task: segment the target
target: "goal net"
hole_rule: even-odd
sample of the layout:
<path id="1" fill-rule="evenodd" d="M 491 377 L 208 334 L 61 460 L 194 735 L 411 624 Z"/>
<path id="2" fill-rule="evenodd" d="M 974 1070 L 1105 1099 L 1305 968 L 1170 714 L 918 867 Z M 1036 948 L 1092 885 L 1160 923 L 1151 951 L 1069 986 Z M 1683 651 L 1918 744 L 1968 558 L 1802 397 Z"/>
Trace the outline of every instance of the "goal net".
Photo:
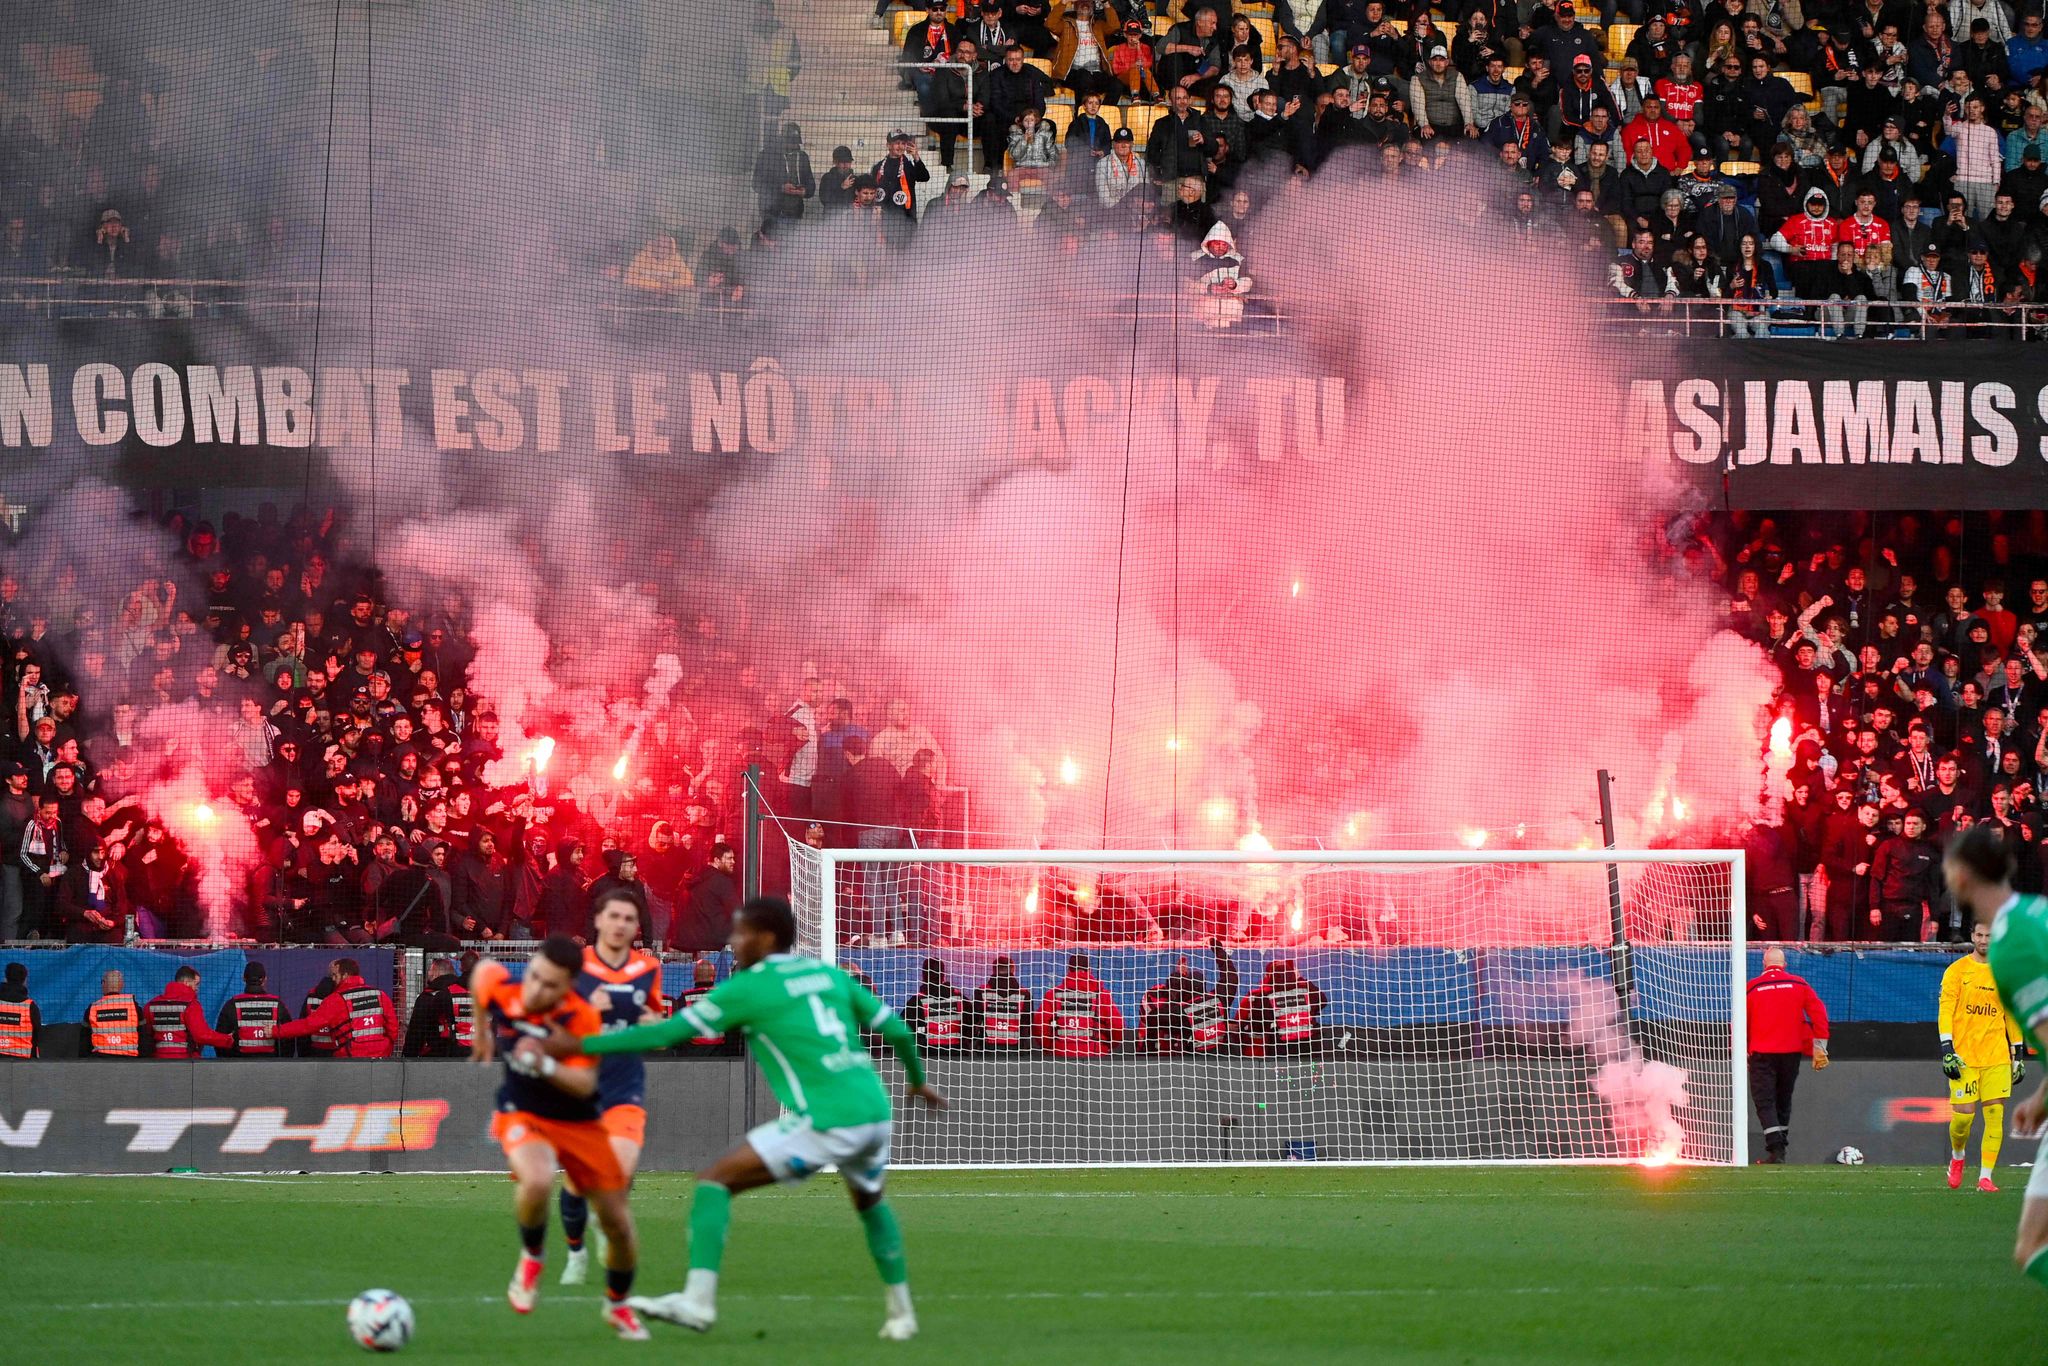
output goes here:
<path id="1" fill-rule="evenodd" d="M 901 1110 L 893 1160 L 908 1166 L 1247 1164 L 1279 1161 L 1744 1163 L 1741 854 L 1716 851 L 1209 853 L 818 849 L 797 845 L 790 856 L 801 947 L 862 976 L 915 1027 L 949 1111 Z"/>

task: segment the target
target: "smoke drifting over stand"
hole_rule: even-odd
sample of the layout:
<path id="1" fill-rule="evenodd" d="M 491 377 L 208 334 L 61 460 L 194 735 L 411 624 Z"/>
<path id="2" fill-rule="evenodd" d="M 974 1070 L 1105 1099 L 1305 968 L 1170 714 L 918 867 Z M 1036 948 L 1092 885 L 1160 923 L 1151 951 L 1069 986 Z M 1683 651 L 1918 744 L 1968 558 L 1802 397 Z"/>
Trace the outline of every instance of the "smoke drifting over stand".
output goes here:
<path id="1" fill-rule="evenodd" d="M 1592 329 L 1567 290 L 1498 289 L 1499 273 L 1531 269 L 1481 222 L 1442 222 L 1442 197 L 1327 169 L 1312 183 L 1277 183 L 1242 246 L 1261 293 L 1287 316 L 1280 336 L 1216 335 L 1104 303 L 1133 295 L 1169 316 L 1187 306 L 1188 245 L 1091 236 L 1070 252 L 1054 238 L 932 223 L 895 259 L 840 224 L 807 225 L 756 266 L 752 331 L 695 316 L 621 322 L 604 280 L 656 225 L 706 231 L 752 212 L 731 167 L 750 158 L 759 124 L 684 81 L 674 118 L 622 141 L 665 53 L 718 51 L 751 9 L 711 4 L 642 28 L 639 47 L 537 9 L 506 25 L 486 6 L 343 10 L 331 155 L 306 101 L 327 95 L 328 34 L 296 35 L 316 61 L 283 112 L 252 107 L 187 183 L 248 186 L 253 162 L 323 303 L 319 324 L 251 323 L 226 355 L 192 359 L 430 372 L 477 356 L 513 374 L 749 368 L 773 354 L 799 405 L 831 407 L 830 436 L 736 459 L 601 452 L 573 431 L 553 455 L 446 454 L 416 416 L 392 441 L 325 453 L 303 487 L 340 490 L 354 550 L 381 566 L 392 597 L 426 610 L 459 598 L 478 650 L 471 680 L 502 716 L 508 782 L 540 735 L 561 735 L 590 781 L 648 749 L 743 722 L 743 693 L 785 708 L 807 672 L 850 692 L 867 720 L 900 695 L 946 749 L 948 782 L 970 791 L 977 842 L 1054 847 L 1296 845 L 1574 844 L 1592 838 L 1594 770 L 1615 771 L 1626 843 L 1671 838 L 1754 810 L 1761 717 L 1774 685 L 1755 647 L 1720 633 L 1710 589 L 1668 571 L 1653 542 L 1672 508 L 1616 444 Z M 65 502 L 107 510 L 103 452 L 54 451 L 26 559 L 104 564 L 111 593 L 172 549 L 145 525 L 125 544 Z M 761 662 L 757 681 L 721 676 L 687 706 L 678 656 L 701 614 Z M 1023 380 L 1078 372 L 1116 376 L 1079 411 L 1034 411 Z M 849 258 L 866 264 L 817 327 L 777 320 L 777 305 L 845 274 Z M 862 376 L 890 399 L 818 391 L 806 375 Z M 77 343 L 50 330 L 8 350 L 58 362 Z M 1260 378 L 1274 371 L 1341 378 L 1305 392 Z M 1001 411 L 961 402 L 993 386 L 1014 400 Z M 1056 459 L 1027 437 L 1050 421 L 1060 428 Z M 622 85 L 642 93 L 622 110 L 592 100 Z M 290 136 L 256 136 L 272 112 Z"/>

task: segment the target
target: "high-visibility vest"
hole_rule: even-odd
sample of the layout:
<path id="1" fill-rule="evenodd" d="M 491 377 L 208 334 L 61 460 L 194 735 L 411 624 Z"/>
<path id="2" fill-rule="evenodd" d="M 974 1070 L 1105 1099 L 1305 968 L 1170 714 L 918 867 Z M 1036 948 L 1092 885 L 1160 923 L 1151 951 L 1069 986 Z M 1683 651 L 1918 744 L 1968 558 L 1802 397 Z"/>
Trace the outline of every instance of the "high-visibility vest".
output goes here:
<path id="1" fill-rule="evenodd" d="M 1190 1029 L 1191 1045 L 1195 1051 L 1209 1051 L 1218 1046 L 1222 1041 L 1228 1025 L 1228 1016 L 1216 994 L 1207 993 L 1187 1004 L 1183 1010 Z"/>
<path id="2" fill-rule="evenodd" d="M 1054 1039 L 1063 1042 L 1092 1042 L 1096 1039 L 1097 1016 L 1097 995 L 1094 991 L 1065 988 L 1055 988 L 1052 1018 Z"/>
<path id="3" fill-rule="evenodd" d="M 450 1007 L 440 1026 L 440 1038 L 452 1051 L 467 1052 L 472 1046 L 474 1030 L 474 1001 L 464 984 L 453 983 L 446 990 Z"/>
<path id="4" fill-rule="evenodd" d="M 229 1000 L 229 1032 L 235 1040 L 235 1055 L 240 1056 L 276 1056 L 279 1046 L 275 1034 L 282 1012 L 282 1000 L 272 995 L 261 993 L 244 993 Z"/>
<path id="5" fill-rule="evenodd" d="M 337 1032 L 334 1028 L 323 1028 L 305 1036 L 306 1045 L 310 1052 L 320 1056 L 333 1056 L 338 1049 Z M 309 1015 L 316 1011 L 324 1001 L 324 997 L 309 992 L 304 1002 L 302 1014 Z"/>
<path id="6" fill-rule="evenodd" d="M 341 992 L 349 1007 L 349 1017 L 341 1027 L 338 1050 L 342 1055 L 353 1058 L 390 1056 L 393 1048 L 385 1024 L 383 993 L 376 988 L 366 985 Z"/>
<path id="7" fill-rule="evenodd" d="M 109 994 L 101 998 L 88 1008 L 85 1018 L 90 1034 L 91 1049 L 95 1055 L 133 1057 L 139 1056 L 141 1013 L 135 998 L 124 994 Z"/>
<path id="8" fill-rule="evenodd" d="M 33 1001 L 26 1000 L 19 1002 L 0 1002 L 0 1057 L 26 1059 L 34 1057 Z"/>
<path id="9" fill-rule="evenodd" d="M 1029 1013 L 1030 992 L 1022 989 L 1006 990 L 984 987 L 977 994 L 980 1009 L 982 1042 L 992 1048 L 1022 1048 L 1025 1020 Z"/>
<path id="10" fill-rule="evenodd" d="M 963 1042 L 964 1009 L 962 997 L 955 995 L 929 995 L 922 997 L 922 1046 L 932 1048 L 955 1048 Z"/>
<path id="11" fill-rule="evenodd" d="M 154 1057 L 165 1060 L 187 1059 L 196 1056 L 186 1029 L 185 1014 L 188 1002 L 158 998 L 148 1003 L 145 1009 L 152 1036 Z"/>
<path id="12" fill-rule="evenodd" d="M 1273 1014 L 1273 1032 L 1275 1040 L 1285 1043 L 1298 1042 L 1312 1035 L 1314 1019 L 1313 998 L 1306 986 L 1296 986 L 1273 991 L 1270 995 L 1270 1003 Z"/>

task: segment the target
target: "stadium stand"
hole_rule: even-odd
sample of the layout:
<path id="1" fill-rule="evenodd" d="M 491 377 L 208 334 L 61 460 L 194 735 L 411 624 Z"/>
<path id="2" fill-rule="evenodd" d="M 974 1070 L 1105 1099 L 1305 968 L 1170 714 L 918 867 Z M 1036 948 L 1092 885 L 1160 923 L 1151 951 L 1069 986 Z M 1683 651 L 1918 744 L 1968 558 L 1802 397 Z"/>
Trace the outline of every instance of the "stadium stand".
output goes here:
<path id="1" fill-rule="evenodd" d="M 742 76 L 763 134 L 757 184 L 786 150 L 786 118 L 813 167 L 832 166 L 832 144 L 849 147 L 851 169 L 790 198 L 768 183 L 762 223 L 692 222 L 675 243 L 678 270 L 630 272 L 644 237 L 591 269 L 624 282 L 630 303 L 743 307 L 747 259 L 803 219 L 872 212 L 853 186 L 884 162 L 888 131 L 911 131 L 930 178 L 876 189 L 906 196 L 917 219 L 964 173 L 970 195 L 1036 229 L 1072 237 L 1160 223 L 1192 174 L 1213 220 L 1241 186 L 1258 201 L 1289 174 L 1430 178 L 1470 161 L 1493 179 L 1486 208 L 1514 238 L 1583 263 L 1585 284 L 1626 328 L 1831 337 L 2038 336 L 2044 326 L 2037 266 L 2048 237 L 2048 113 L 2039 14 L 2018 14 L 2003 42 L 1963 32 L 1922 53 L 1843 6 L 1676 7 L 1640 23 L 1548 6 L 1427 10 L 1367 3 L 1173 4 L 1127 14 L 1111 0 L 1077 25 L 1075 1 L 1003 4 L 880 9 L 867 32 L 854 15 L 763 12 Z M 195 116 L 179 81 L 215 78 L 170 60 L 147 78 L 97 63 L 90 33 L 55 32 L 16 43 L 0 105 L 0 269 L 18 305 L 59 298 L 50 281 L 286 280 L 305 274 L 310 243 L 250 185 L 231 212 L 179 182 L 179 135 Z M 1110 148 L 1073 117 L 1079 90 L 1111 93 L 1108 123 L 1131 132 L 1155 193 L 1134 199 L 1090 193 Z M 311 56 L 288 45 L 246 53 L 251 79 L 268 89 L 292 83 Z M 1030 149 L 1027 183 L 1009 186 L 1011 132 L 1028 107 L 1051 125 L 1051 147 Z M 175 312 L 205 307 L 206 290 L 157 282 L 144 307 Z M 955 119 L 979 149 L 959 162 L 937 135 Z M 1157 77 L 1192 94 L 1184 119 L 1152 95 Z M 955 47 L 977 43 L 973 115 Z M 738 229 L 740 253 L 724 271 L 715 268 L 721 228 Z M 1228 111 L 1211 108 L 1205 96 L 1218 83 L 1234 91 Z M 1078 191 L 1046 212 L 1062 179 Z"/>

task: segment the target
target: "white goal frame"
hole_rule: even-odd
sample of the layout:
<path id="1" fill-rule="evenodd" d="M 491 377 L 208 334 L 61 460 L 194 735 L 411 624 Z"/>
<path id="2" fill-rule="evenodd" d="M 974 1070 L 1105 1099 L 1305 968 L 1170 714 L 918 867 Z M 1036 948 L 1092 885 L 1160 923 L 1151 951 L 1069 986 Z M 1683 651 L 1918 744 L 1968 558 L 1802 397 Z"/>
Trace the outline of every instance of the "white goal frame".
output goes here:
<path id="1" fill-rule="evenodd" d="M 1730 1167 L 1747 1167 L 1749 1160 L 1746 997 L 1748 951 L 1744 853 L 1741 849 L 1399 850 L 1125 850 L 898 848 L 810 848 L 793 848 L 791 858 L 816 859 L 819 872 L 817 895 L 819 953 L 825 962 L 838 962 L 837 868 L 842 865 L 909 863 L 996 866 L 1000 865 L 1093 866 L 1151 865 L 1330 866 L 1571 864 L 1576 865 L 1674 864 L 1725 865 L 1729 871 L 1728 938 L 1731 1128 Z M 1594 1157 L 1357 1158 L 1318 1158 L 1323 1165 L 1368 1166 L 1638 1165 L 1636 1158 Z M 1236 1159 L 1213 1163 L 1166 1161 L 1061 1162 L 1057 1166 L 1076 1169 L 1209 1165 L 1233 1167 L 1297 1166 L 1305 1164 L 1282 1160 Z M 916 1162 L 920 1169 L 1043 1170 L 1045 1162 Z M 1679 1157 L 1679 1165 L 1722 1165 Z"/>

